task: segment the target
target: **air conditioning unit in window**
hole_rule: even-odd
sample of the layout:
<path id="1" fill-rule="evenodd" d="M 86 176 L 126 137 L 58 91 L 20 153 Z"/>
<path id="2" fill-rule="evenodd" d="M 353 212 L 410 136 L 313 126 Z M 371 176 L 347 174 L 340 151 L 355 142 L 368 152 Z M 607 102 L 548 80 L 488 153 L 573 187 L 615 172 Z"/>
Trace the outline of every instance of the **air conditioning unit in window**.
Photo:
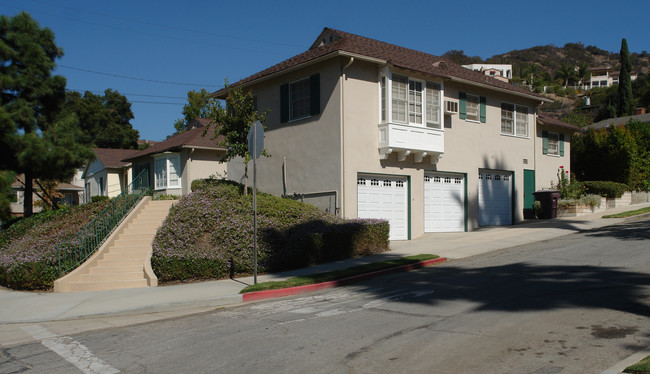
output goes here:
<path id="1" fill-rule="evenodd" d="M 459 110 L 459 104 L 458 102 L 446 100 L 445 103 L 445 114 L 457 114 Z"/>

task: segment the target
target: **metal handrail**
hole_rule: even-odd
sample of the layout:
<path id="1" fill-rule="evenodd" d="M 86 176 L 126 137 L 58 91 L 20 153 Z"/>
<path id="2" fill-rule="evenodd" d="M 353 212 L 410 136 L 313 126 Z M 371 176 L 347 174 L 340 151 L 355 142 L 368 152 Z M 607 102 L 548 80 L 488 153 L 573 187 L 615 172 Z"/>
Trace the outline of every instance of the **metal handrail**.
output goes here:
<path id="1" fill-rule="evenodd" d="M 143 170 L 127 187 L 121 194 L 112 199 L 107 207 L 103 210 L 88 224 L 77 232 L 74 236 L 57 246 L 58 271 L 60 276 L 76 268 L 97 251 L 104 241 L 108 237 L 144 196 L 150 194 L 149 175 L 148 170 Z"/>

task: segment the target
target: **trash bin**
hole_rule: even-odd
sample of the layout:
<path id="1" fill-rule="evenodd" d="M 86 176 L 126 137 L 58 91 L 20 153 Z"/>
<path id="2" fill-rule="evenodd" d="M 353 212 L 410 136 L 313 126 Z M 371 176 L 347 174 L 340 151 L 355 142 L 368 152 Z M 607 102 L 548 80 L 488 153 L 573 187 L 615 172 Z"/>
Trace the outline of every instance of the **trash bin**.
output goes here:
<path id="1" fill-rule="evenodd" d="M 536 201 L 540 201 L 542 209 L 541 216 L 537 218 L 545 219 L 556 218 L 557 216 L 557 209 L 559 197 L 559 190 L 541 190 L 533 193 Z"/>

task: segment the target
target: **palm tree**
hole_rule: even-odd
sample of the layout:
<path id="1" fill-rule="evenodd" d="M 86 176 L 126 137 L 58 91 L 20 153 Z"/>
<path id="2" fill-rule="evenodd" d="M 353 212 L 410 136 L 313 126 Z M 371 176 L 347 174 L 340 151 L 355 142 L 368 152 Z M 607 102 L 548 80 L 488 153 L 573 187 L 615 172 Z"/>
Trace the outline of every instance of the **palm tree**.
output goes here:
<path id="1" fill-rule="evenodd" d="M 574 79 L 575 74 L 575 70 L 572 66 L 567 63 L 563 61 L 560 67 L 560 69 L 555 72 L 557 78 L 561 78 L 563 80 L 565 89 L 567 88 L 569 80 Z"/>
<path id="2" fill-rule="evenodd" d="M 584 62 L 582 62 L 578 65 L 578 69 L 576 77 L 579 81 L 580 86 L 584 86 L 585 82 L 590 78 L 591 73 L 589 72 L 589 68 L 588 63 Z"/>

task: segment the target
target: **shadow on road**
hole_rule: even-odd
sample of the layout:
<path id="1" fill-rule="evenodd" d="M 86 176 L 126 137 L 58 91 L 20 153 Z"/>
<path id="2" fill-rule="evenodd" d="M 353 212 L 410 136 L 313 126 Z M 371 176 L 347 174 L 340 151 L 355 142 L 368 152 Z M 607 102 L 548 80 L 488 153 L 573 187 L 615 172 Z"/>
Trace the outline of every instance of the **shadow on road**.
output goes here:
<path id="1" fill-rule="evenodd" d="M 612 266 L 578 265 L 569 265 L 560 258 L 555 260 L 548 256 L 543 262 L 557 262 L 558 265 L 539 264 L 524 260 L 496 266 L 478 267 L 465 266 L 463 262 L 453 262 L 412 272 L 392 275 L 371 283 L 364 291 L 377 293 L 377 283 L 396 289 L 431 290 L 435 291 L 425 296 L 399 300 L 403 302 L 422 303 L 433 305 L 449 301 L 468 301 L 476 304 L 475 311 L 535 311 L 577 307 L 600 309 L 604 308 L 626 312 L 650 318 L 650 275 Z M 582 233 L 586 239 L 591 238 L 613 237 L 621 241 L 620 245 L 611 249 L 615 253 L 625 256 L 626 241 L 650 240 L 650 220 L 607 227 Z M 586 253 L 584 258 L 590 259 Z"/>

